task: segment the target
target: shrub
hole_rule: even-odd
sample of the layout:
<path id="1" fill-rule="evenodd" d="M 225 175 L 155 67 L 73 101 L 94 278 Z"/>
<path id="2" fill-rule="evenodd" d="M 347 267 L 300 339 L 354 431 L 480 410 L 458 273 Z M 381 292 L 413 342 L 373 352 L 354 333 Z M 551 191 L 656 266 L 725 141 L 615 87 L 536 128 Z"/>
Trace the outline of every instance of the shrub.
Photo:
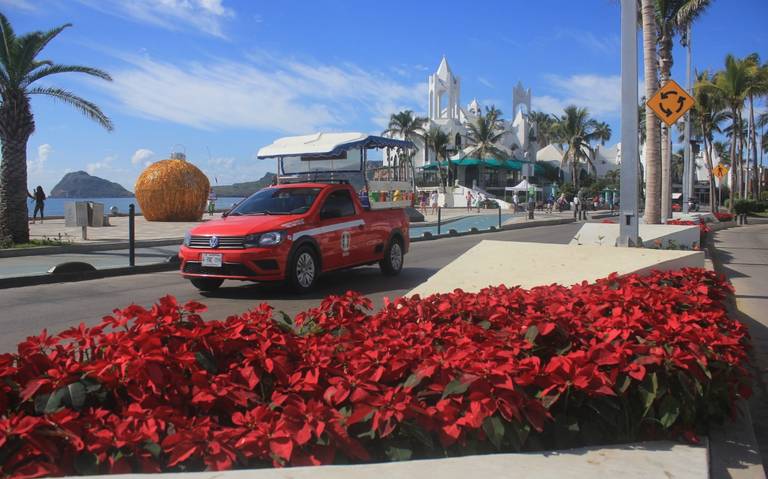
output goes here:
<path id="1" fill-rule="evenodd" d="M 749 396 L 745 325 L 728 317 L 724 303 L 733 290 L 722 277 L 700 268 L 617 277 L 566 287 L 554 285 L 527 290 L 497 286 L 474 293 L 461 292 L 399 299 L 373 313 L 371 301 L 355 293 L 328 297 L 317 307 L 290 318 L 263 304 L 246 313 L 219 321 L 203 321 L 199 314 L 206 308 L 195 301 L 181 306 L 169 295 L 148 310 L 135 305 L 116 311 L 95 327 L 78 326 L 53 337 L 44 332 L 19 344 L 17 354 L 0 354 L 0 466 L 7 477 L 71 474 L 214 470 L 233 468 L 380 461 L 561 447 L 663 437 L 695 439 L 709 424 L 735 414 L 735 400 Z"/>

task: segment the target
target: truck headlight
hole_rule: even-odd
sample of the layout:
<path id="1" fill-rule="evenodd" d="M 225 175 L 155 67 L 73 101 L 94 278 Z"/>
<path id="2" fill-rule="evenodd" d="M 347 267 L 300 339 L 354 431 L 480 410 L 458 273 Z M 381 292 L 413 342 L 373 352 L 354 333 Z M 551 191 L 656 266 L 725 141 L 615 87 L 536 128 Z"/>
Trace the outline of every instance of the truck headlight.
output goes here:
<path id="1" fill-rule="evenodd" d="M 188 230 L 187 232 L 185 232 L 183 243 L 185 246 L 189 246 L 191 242 L 191 234 Z"/>
<path id="2" fill-rule="evenodd" d="M 281 243 L 283 239 L 283 235 L 282 232 L 269 232 L 260 235 L 258 242 L 259 246 L 275 246 Z"/>

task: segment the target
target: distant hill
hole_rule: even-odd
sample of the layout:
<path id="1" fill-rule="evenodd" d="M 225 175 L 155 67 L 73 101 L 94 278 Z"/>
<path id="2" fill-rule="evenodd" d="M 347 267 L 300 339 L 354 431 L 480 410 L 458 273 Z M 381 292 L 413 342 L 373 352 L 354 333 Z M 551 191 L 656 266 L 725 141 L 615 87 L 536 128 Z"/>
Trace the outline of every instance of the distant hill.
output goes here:
<path id="1" fill-rule="evenodd" d="M 75 172 L 67 173 L 51 191 L 49 196 L 53 198 L 103 198 L 126 197 L 134 197 L 133 193 L 127 190 L 119 184 L 98 177 L 92 176 L 82 170 Z"/>
<path id="2" fill-rule="evenodd" d="M 237 183 L 230 185 L 214 186 L 213 189 L 217 196 L 222 197 L 246 197 L 263 188 L 271 185 L 276 176 L 274 173 L 266 173 L 262 178 L 256 181 L 249 182 Z"/>

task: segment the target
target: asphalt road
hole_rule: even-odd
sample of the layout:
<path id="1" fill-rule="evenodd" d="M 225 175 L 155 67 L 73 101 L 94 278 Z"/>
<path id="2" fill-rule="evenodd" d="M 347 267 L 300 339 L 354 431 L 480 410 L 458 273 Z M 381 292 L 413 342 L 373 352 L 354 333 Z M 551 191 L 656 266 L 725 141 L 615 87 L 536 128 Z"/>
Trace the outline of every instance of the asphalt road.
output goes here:
<path id="1" fill-rule="evenodd" d="M 227 281 L 218 292 L 202 295 L 176 272 L 169 272 L 127 276 L 72 283 L 61 283 L 0 290 L 0 352 L 14 351 L 19 341 L 46 328 L 53 334 L 83 322 L 87 325 L 94 324 L 114 309 L 124 307 L 132 303 L 148 306 L 167 293 L 176 296 L 180 301 L 197 300 L 207 305 L 210 310 L 203 316 L 210 319 L 223 319 L 230 315 L 242 313 L 263 302 L 269 302 L 275 309 L 291 314 L 316 306 L 326 295 L 343 293 L 348 290 L 358 290 L 373 299 L 377 306 L 381 304 L 384 297 L 398 297 L 424 281 L 434 273 L 483 239 L 532 242 L 568 243 L 580 228 L 580 224 L 554 225 L 413 243 L 401 274 L 396 277 L 383 277 L 377 267 L 364 267 L 327 274 L 319 278 L 316 290 L 309 294 L 298 296 L 277 285 L 247 283 Z"/>

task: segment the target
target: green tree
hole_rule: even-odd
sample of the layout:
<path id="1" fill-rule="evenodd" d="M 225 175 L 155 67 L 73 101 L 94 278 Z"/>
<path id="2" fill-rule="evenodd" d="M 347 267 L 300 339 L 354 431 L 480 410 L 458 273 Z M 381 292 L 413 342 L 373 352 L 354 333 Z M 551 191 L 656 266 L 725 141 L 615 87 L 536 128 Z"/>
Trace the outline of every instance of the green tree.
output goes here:
<path id="1" fill-rule="evenodd" d="M 702 88 L 720 95 L 729 110 L 732 131 L 729 156 L 731 160 L 734 171 L 733 177 L 735 181 L 731 186 L 733 200 L 741 197 L 743 177 L 743 155 L 742 148 L 744 137 L 741 125 L 743 125 L 743 109 L 750 92 L 754 66 L 749 60 L 739 59 L 730 54 L 725 58 L 725 68 L 715 74 L 712 80 L 701 84 Z M 733 211 L 734 200 L 729 203 L 729 211 Z"/>
<path id="2" fill-rule="evenodd" d="M 451 164 L 447 153 L 447 149 L 450 143 L 448 135 L 435 125 L 431 125 L 425 136 L 425 142 L 428 148 L 432 149 L 435 153 L 438 166 L 438 173 L 441 186 L 445 192 L 446 184 L 446 179 L 443 174 L 443 166 L 440 161 L 442 159 L 447 161 L 447 184 L 450 184 L 451 172 Z"/>
<path id="3" fill-rule="evenodd" d="M 749 105 L 748 133 L 749 145 L 750 147 L 748 152 L 749 160 L 752 164 L 752 180 L 747 186 L 751 195 L 756 198 L 759 187 L 758 150 L 756 132 L 757 124 L 754 111 L 754 103 L 756 98 L 764 97 L 768 95 L 768 63 L 761 65 L 758 53 L 753 53 L 745 59 L 752 65 L 750 80 L 750 84 L 748 97 Z"/>
<path id="4" fill-rule="evenodd" d="M 676 35 L 684 36 L 688 28 L 694 21 L 710 5 L 710 0 L 655 0 L 655 10 L 659 64 L 659 73 L 662 87 L 669 81 L 673 64 L 673 40 Z M 671 169 L 672 152 L 671 147 L 671 129 L 662 123 L 661 128 L 661 170 L 662 174 L 661 201 L 661 217 L 666 218 L 671 218 L 671 188 L 672 184 Z"/>
<path id="5" fill-rule="evenodd" d="M 483 160 L 491 158 L 506 160 L 508 155 L 504 150 L 500 148 L 500 141 L 505 132 L 500 124 L 499 111 L 492 107 L 487 110 L 485 115 L 480 115 L 467 125 L 467 147 L 464 151 L 464 157 L 471 157 Z M 481 182 L 483 181 L 483 167 L 482 162 L 479 167 L 479 177 Z M 484 186 L 482 182 L 480 186 Z"/>
<path id="6" fill-rule="evenodd" d="M 692 130 L 697 131 L 702 137 L 702 153 L 708 173 L 709 201 L 710 211 L 715 211 L 715 180 L 713 174 L 713 160 L 714 134 L 722 132 L 720 125 L 726 120 L 724 112 L 725 103 L 718 91 L 705 87 L 713 80 L 708 70 L 697 74 L 694 86 L 694 92 L 695 105 L 691 113 Z"/>
<path id="7" fill-rule="evenodd" d="M 532 111 L 529 115 L 529 120 L 535 125 L 537 134 L 536 140 L 540 148 L 548 145 L 553 142 L 554 138 L 553 131 L 555 123 L 555 118 L 550 114 L 539 111 Z"/>
<path id="8" fill-rule="evenodd" d="M 579 175 L 582 163 L 587 164 L 590 169 L 594 170 L 592 159 L 595 154 L 591 144 L 599 141 L 602 145 L 611 138 L 611 131 L 609 126 L 590 117 L 587 109 L 578 107 L 572 104 L 564 109 L 564 114 L 558 118 L 554 130 L 558 142 L 567 146 L 563 158 L 563 166 L 570 164 L 574 186 L 578 191 L 579 185 Z"/>
<path id="9" fill-rule="evenodd" d="M 382 134 L 392 137 L 410 141 L 416 144 L 424 142 L 424 128 L 428 120 L 426 118 L 415 116 L 412 110 L 405 110 L 397 113 L 391 114 L 389 123 L 387 128 Z M 405 160 L 410 170 L 411 177 L 415 180 L 416 174 L 413 158 L 415 154 L 415 150 L 405 152 Z"/>
<path id="10" fill-rule="evenodd" d="M 27 202 L 27 171 L 26 154 L 28 139 L 36 128 L 30 101 L 32 95 L 47 96 L 73 107 L 108 130 L 113 130 L 113 124 L 97 105 L 61 88 L 50 86 L 34 86 L 37 81 L 60 73 L 80 73 L 110 81 L 111 77 L 104 71 L 87 66 L 58 64 L 39 57 L 44 48 L 65 29 L 72 25 L 66 24 L 45 32 L 37 31 L 17 36 L 7 18 L 0 12 L 0 31 L 3 43 L 0 47 L 0 136 L 2 143 L 2 162 L 0 166 L 0 239 L 9 238 L 15 243 L 29 242 L 29 232 Z"/>

